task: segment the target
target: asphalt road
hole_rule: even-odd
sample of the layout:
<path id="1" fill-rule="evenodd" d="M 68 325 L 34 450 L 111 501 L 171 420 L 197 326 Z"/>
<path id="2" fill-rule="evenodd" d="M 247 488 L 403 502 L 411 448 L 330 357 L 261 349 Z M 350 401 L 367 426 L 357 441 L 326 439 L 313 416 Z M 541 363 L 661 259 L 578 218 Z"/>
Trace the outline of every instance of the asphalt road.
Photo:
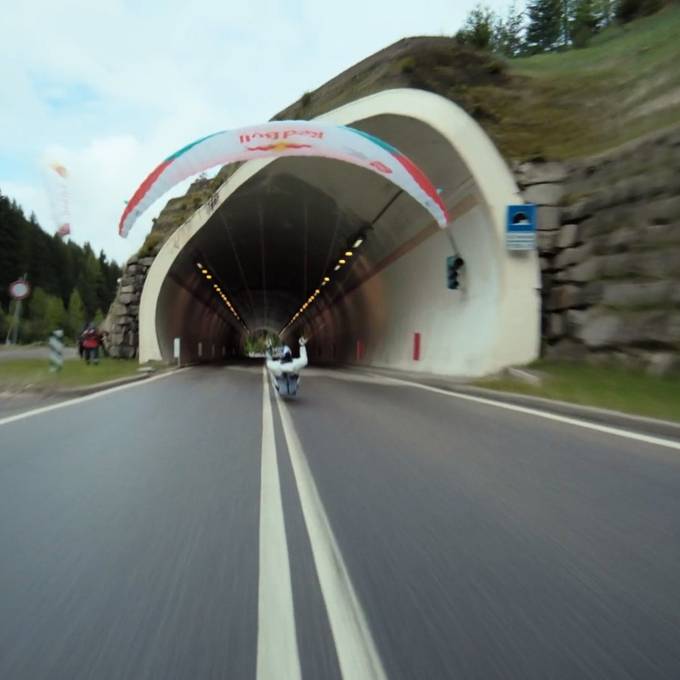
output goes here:
<path id="1" fill-rule="evenodd" d="M 282 403 L 272 396 L 259 367 L 189 369 L 14 420 L 0 420 L 0 678 L 6 680 L 143 678 L 346 679 L 455 679 L 680 678 L 680 449 L 396 383 L 377 377 L 307 370 L 298 400 Z"/>

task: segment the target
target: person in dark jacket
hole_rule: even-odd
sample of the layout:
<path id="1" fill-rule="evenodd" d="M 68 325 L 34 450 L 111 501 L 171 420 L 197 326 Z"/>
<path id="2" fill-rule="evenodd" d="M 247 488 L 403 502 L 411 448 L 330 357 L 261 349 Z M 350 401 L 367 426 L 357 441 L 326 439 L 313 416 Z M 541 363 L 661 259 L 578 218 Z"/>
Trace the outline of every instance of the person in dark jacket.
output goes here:
<path id="1" fill-rule="evenodd" d="M 83 355 L 87 364 L 91 363 L 98 364 L 99 358 L 99 348 L 101 343 L 101 339 L 97 330 L 93 324 L 88 324 L 87 328 L 82 332 L 80 340 L 80 345 L 82 348 L 82 357 Z"/>

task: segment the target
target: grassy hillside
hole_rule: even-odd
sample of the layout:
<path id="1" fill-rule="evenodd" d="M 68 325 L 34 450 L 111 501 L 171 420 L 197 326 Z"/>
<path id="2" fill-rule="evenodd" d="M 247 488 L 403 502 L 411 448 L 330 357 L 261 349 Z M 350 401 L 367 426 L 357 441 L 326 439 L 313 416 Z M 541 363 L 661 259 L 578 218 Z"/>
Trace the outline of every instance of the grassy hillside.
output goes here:
<path id="1" fill-rule="evenodd" d="M 398 86 L 418 87 L 443 95 L 462 106 L 481 123 L 508 159 L 544 158 L 561 159 L 589 155 L 611 148 L 645 133 L 680 121 L 680 8 L 676 4 L 653 16 L 608 29 L 594 39 L 590 47 L 506 61 L 459 46 L 454 39 L 421 37 L 402 40 L 352 67 L 279 114 L 277 118 L 310 118 L 360 96 Z"/>
<path id="2" fill-rule="evenodd" d="M 657 14 L 620 27 L 612 27 L 595 38 L 589 48 L 514 60 L 510 62 L 510 70 L 516 80 L 526 82 L 531 94 L 531 114 L 523 121 L 520 106 L 510 106 L 505 122 L 515 125 L 529 123 L 535 130 L 534 136 L 526 132 L 526 146 L 508 141 L 507 145 L 519 155 L 538 153 L 554 158 L 564 158 L 594 154 L 619 145 L 649 132 L 680 122 L 680 8 L 676 5 Z M 507 135 L 510 129 L 503 126 L 497 133 Z"/>

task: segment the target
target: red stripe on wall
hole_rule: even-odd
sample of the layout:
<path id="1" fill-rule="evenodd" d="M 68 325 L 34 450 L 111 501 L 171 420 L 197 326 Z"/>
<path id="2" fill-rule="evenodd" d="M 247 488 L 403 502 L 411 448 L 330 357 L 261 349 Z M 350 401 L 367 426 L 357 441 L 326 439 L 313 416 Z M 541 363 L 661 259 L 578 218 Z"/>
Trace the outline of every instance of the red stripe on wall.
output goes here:
<path id="1" fill-rule="evenodd" d="M 415 332 L 413 339 L 413 361 L 420 361 L 421 351 L 421 332 Z"/>

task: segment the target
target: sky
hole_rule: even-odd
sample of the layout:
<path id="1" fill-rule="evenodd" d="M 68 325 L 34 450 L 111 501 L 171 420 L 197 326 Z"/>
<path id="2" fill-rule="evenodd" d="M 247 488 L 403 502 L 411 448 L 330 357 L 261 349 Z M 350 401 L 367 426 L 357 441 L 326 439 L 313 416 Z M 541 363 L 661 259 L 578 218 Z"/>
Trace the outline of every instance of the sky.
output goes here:
<path id="1" fill-rule="evenodd" d="M 27 214 L 34 212 L 45 231 L 55 232 L 54 186 L 47 168 L 54 161 L 69 168 L 68 199 L 73 241 L 90 244 L 121 264 L 138 249 L 151 227 L 151 220 L 170 197 L 184 193 L 186 184 L 165 195 L 139 219 L 126 240 L 118 236 L 117 225 L 126 200 L 160 161 L 192 140 L 215 131 L 264 122 L 291 103 L 365 57 L 403 37 L 414 35 L 454 35 L 477 0 L 423 0 L 414 3 L 397 0 L 345 0 L 341 3 L 322 0 L 202 0 L 197 3 L 172 0 L 108 0 L 99 4 L 88 0 L 37 1 L 8 4 L 2 9 L 0 72 L 0 193 L 15 199 Z M 486 4 L 503 13 L 509 2 L 492 0 Z"/>

